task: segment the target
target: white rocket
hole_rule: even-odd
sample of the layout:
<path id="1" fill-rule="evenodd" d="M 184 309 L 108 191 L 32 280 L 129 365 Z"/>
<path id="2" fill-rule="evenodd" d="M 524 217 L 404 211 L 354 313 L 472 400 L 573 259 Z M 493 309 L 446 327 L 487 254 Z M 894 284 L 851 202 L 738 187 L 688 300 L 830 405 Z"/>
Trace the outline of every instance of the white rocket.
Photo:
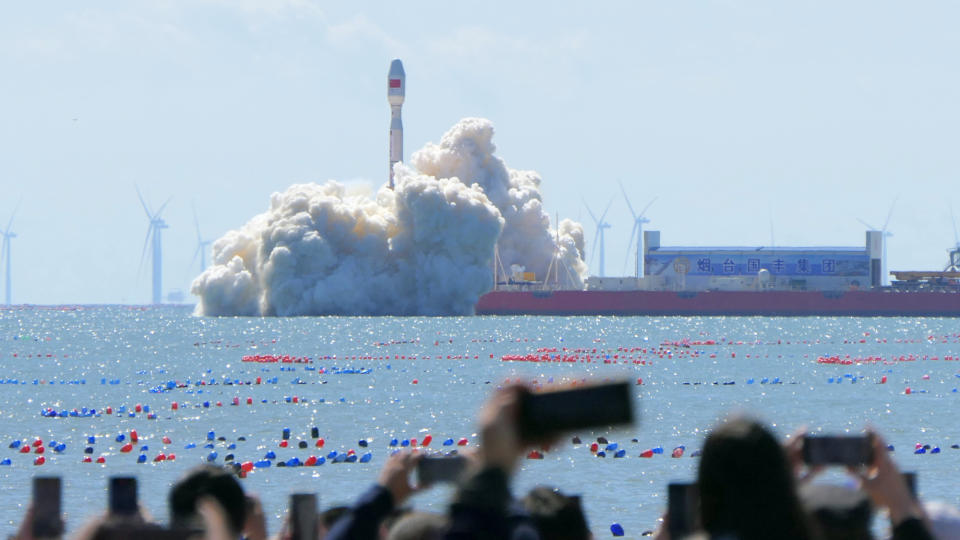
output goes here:
<path id="1" fill-rule="evenodd" d="M 388 99 L 391 109 L 390 142 L 390 160 L 389 183 L 390 188 L 394 189 L 394 175 L 393 168 L 396 163 L 402 161 L 403 151 L 403 129 L 401 115 L 401 109 L 405 96 L 405 73 L 400 59 L 394 59 L 391 64 L 388 75 Z"/>

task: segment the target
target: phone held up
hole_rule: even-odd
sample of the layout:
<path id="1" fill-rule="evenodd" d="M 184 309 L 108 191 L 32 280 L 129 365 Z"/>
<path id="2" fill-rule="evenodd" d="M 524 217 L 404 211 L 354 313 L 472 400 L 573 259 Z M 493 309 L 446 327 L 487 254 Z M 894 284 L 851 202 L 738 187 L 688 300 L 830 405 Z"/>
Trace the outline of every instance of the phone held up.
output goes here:
<path id="1" fill-rule="evenodd" d="M 870 435 L 848 436 L 838 436 L 834 435 L 822 436 L 808 436 L 804 437 L 802 450 L 804 463 L 811 465 L 844 465 L 854 467 L 871 464 L 873 460 L 873 440 Z"/>
<path id="2" fill-rule="evenodd" d="M 528 441 L 535 441 L 552 437 L 571 430 L 632 424 L 634 420 L 634 408 L 629 383 L 625 382 L 586 385 L 569 389 L 541 392 L 525 392 L 520 400 L 519 425 L 522 438 Z"/>

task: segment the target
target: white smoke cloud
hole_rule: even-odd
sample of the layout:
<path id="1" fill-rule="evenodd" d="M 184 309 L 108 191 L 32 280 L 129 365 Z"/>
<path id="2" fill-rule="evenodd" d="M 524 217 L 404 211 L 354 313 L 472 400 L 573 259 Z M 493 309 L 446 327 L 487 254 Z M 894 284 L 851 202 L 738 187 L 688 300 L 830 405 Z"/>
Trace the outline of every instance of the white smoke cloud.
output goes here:
<path id="1" fill-rule="evenodd" d="M 213 264 L 194 280 L 190 291 L 201 299 L 196 312 L 203 315 L 232 315 L 415 314 L 428 315 L 471 314 L 479 297 L 492 288 L 494 245 L 498 245 L 503 265 L 520 264 L 542 279 L 556 252 L 565 263 L 558 272 L 560 282 L 579 287 L 585 275 L 582 226 L 566 219 L 559 225 L 559 248 L 541 204 L 539 176 L 535 172 L 510 170 L 493 154 L 492 125 L 485 119 L 464 119 L 445 134 L 439 145 L 429 144 L 413 156 L 411 168 L 399 163 L 395 169 L 396 189 L 380 188 L 375 197 L 332 181 L 322 184 L 298 184 L 272 196 L 269 210 L 213 243 Z"/>
<path id="2" fill-rule="evenodd" d="M 499 253 L 504 269 L 519 265 L 536 274 L 538 279 L 543 279 L 549 270 L 554 275 L 551 263 L 557 253 L 562 261 L 558 274 L 560 283 L 567 287 L 581 288 L 589 270 L 582 256 L 584 247 L 582 226 L 569 220 L 562 221 L 559 228 L 559 247 L 556 231 L 550 229 L 550 219 L 543 209 L 540 189 L 541 179 L 537 172 L 509 169 L 502 160 L 494 155 L 495 147 L 492 141 L 494 129 L 489 119 L 467 118 L 460 121 L 443 136 L 439 144 L 430 143 L 412 155 L 411 165 L 422 173 L 437 177 L 457 177 L 468 183 L 477 183 L 505 219 L 504 229 L 498 242 Z"/>

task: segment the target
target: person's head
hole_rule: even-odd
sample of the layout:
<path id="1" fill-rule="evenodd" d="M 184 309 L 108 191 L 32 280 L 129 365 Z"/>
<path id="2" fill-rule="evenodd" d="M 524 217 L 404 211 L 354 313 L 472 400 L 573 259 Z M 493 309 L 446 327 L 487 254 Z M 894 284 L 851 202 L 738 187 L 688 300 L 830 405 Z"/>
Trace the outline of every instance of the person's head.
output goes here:
<path id="1" fill-rule="evenodd" d="M 448 524 L 446 516 L 442 514 L 419 512 L 410 512 L 393 524 L 388 533 L 387 540 L 441 540 Z"/>
<path id="2" fill-rule="evenodd" d="M 809 534 L 805 517 L 799 503 L 790 466 L 785 452 L 773 435 L 758 422 L 750 419 L 738 418 L 722 423 L 710 433 L 703 447 L 698 475 L 701 521 L 704 530 L 713 536 L 732 534 L 743 540 L 766 538 L 807 538 Z"/>
<path id="3" fill-rule="evenodd" d="M 239 535 L 243 529 L 246 519 L 246 499 L 242 488 L 231 471 L 221 468 L 205 465 L 192 470 L 171 488 L 168 500 L 172 527 L 189 527 L 198 525 L 197 504 L 200 498 L 209 497 L 216 501 L 224 510 L 232 533 Z"/>
<path id="4" fill-rule="evenodd" d="M 868 495 L 862 491 L 838 485 L 808 484 L 800 488 L 800 496 L 804 508 L 824 540 L 872 540 L 871 525 L 873 514 L 872 506 Z"/>
<path id="5" fill-rule="evenodd" d="M 338 520 L 349 512 L 349 507 L 341 505 L 332 507 L 324 511 L 320 515 L 320 524 L 322 528 L 320 538 L 324 537 L 327 531 L 329 531 Z"/>
<path id="6" fill-rule="evenodd" d="M 931 501 L 924 503 L 924 511 L 926 512 L 933 536 L 939 540 L 960 538 L 960 509 L 949 503 L 942 501 Z"/>
<path id="7" fill-rule="evenodd" d="M 585 540 L 592 537 L 585 517 L 582 510 L 579 497 L 573 497 L 565 495 L 556 490 L 546 487 L 535 487 L 523 499 L 523 505 L 532 518 L 536 525 L 541 537 L 560 540 Z"/>

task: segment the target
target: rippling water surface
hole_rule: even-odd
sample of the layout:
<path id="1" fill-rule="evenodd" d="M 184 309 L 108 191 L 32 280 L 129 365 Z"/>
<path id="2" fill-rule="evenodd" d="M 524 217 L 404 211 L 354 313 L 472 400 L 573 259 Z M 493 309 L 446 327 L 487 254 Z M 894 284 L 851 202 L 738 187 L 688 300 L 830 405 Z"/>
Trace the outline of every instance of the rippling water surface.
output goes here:
<path id="1" fill-rule="evenodd" d="M 372 453 L 371 463 L 326 464 L 316 467 L 258 469 L 242 482 L 264 499 L 272 532 L 277 530 L 291 491 L 317 491 L 323 506 L 348 503 L 374 479 L 389 450 L 388 441 L 432 435 L 435 449 L 447 438 L 475 440 L 475 410 L 501 380 L 521 376 L 548 385 L 575 379 L 627 378 L 635 383 L 640 422 L 630 429 L 578 433 L 584 442 L 601 435 L 628 451 L 625 459 L 594 458 L 584 445 L 572 445 L 568 437 L 542 460 L 526 460 L 514 484 L 518 494 L 540 483 L 582 494 L 594 534 L 605 537 L 610 523 L 620 522 L 630 537 L 652 527 L 665 508 L 667 482 L 695 478 L 697 458 L 670 458 L 673 447 L 698 448 L 710 427 L 724 415 L 739 411 L 761 416 L 783 436 L 804 425 L 813 432 L 859 432 L 867 423 L 876 426 L 896 448 L 894 457 L 904 470 L 917 471 L 921 497 L 959 503 L 953 474 L 960 460 L 957 402 L 960 397 L 960 329 L 956 319 L 861 318 L 503 317 L 437 318 L 196 318 L 185 308 L 94 307 L 90 308 L 28 308 L 0 311 L 0 458 L 12 462 L 0 468 L 4 494 L 0 522 L 11 533 L 30 497 L 29 478 L 38 473 L 65 477 L 64 508 L 71 531 L 105 507 L 108 476 L 134 474 L 140 478 L 140 500 L 157 519 L 166 520 L 166 494 L 173 481 L 215 451 L 217 464 L 233 453 L 237 461 L 257 461 L 272 449 L 280 460 L 352 450 Z M 33 465 L 36 455 L 6 448 L 12 440 L 33 441 L 36 437 L 67 444 L 60 454 L 46 447 L 44 466 Z M 260 364 L 241 361 L 249 355 L 286 355 L 312 358 L 312 364 Z M 413 506 L 441 510 L 450 491 L 441 489 L 417 494 Z M 503 361 L 504 356 L 567 355 L 568 362 Z M 117 435 L 137 430 L 140 440 L 131 453 L 121 453 Z M 97 416 L 43 417 L 42 410 L 79 411 L 96 408 Z M 81 463 L 90 436 L 96 436 L 92 457 L 105 456 L 106 464 Z M 917 442 L 941 448 L 940 454 L 914 455 Z M 291 449 L 277 447 L 284 427 L 291 429 Z M 316 425 L 326 445 L 318 452 L 309 432 Z M 227 439 L 204 449 L 209 430 Z M 152 463 L 159 452 L 176 454 L 175 462 Z M 640 459 L 641 451 L 662 446 L 664 454 Z M 148 406 L 157 419 L 131 412 L 137 405 Z M 299 439 L 311 443 L 307 450 L 296 449 Z M 147 464 L 136 463 L 140 452 L 148 456 Z M 843 363 L 818 363 L 820 356 Z"/>

